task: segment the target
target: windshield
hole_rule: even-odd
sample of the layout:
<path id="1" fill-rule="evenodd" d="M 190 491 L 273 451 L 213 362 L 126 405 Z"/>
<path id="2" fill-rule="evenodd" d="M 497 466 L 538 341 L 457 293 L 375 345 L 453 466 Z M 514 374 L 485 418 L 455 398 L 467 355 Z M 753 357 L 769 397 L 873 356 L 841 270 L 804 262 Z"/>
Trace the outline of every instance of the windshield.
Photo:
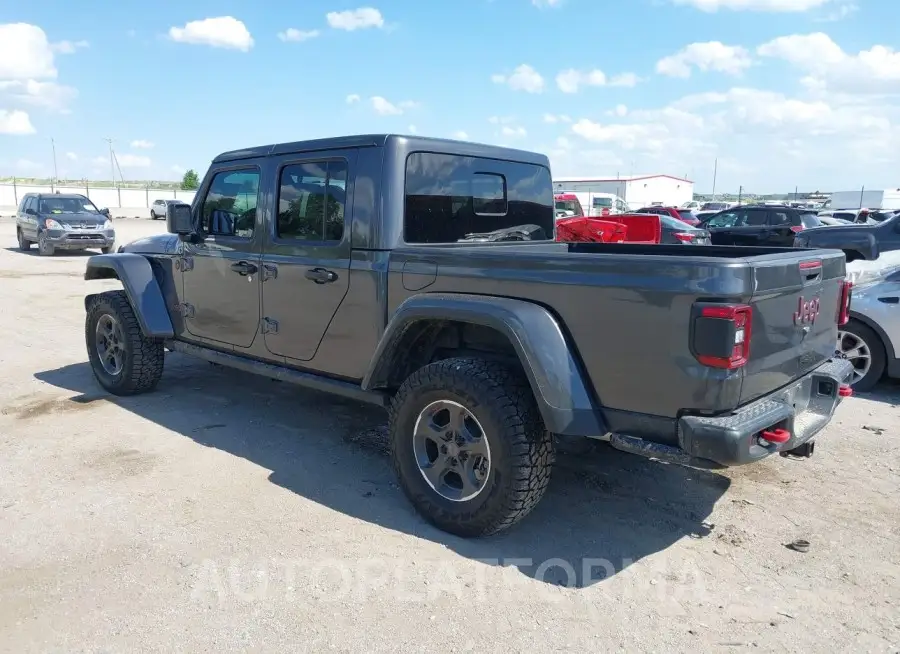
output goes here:
<path id="1" fill-rule="evenodd" d="M 802 223 L 805 228 L 809 228 L 821 226 L 823 224 L 818 218 L 818 217 L 812 214 L 801 214 L 800 217 Z"/>
<path id="2" fill-rule="evenodd" d="M 605 197 L 594 197 L 592 201 L 592 206 L 595 208 L 611 208 L 613 205 L 612 199 Z"/>
<path id="3" fill-rule="evenodd" d="M 660 222 L 666 227 L 682 231 L 693 231 L 695 228 L 682 221 L 667 215 L 660 215 Z"/>
<path id="4" fill-rule="evenodd" d="M 703 205 L 703 210 L 722 210 L 727 208 L 726 203 L 708 202 Z"/>
<path id="5" fill-rule="evenodd" d="M 94 213 L 99 214 L 99 211 L 93 203 L 87 198 L 63 197 L 54 197 L 41 199 L 39 210 L 40 214 L 61 214 Z"/>
<path id="6" fill-rule="evenodd" d="M 574 215 L 579 213 L 578 207 L 575 201 L 566 200 L 568 201 L 555 201 L 555 208 L 557 211 L 570 212 Z"/>

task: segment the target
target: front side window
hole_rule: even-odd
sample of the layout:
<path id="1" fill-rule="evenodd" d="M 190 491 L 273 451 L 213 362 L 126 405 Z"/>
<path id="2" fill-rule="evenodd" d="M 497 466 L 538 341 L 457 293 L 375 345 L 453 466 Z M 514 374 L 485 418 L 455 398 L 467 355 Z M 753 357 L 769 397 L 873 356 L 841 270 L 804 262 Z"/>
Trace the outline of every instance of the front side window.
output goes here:
<path id="1" fill-rule="evenodd" d="M 333 160 L 289 165 L 283 168 L 280 179 L 276 233 L 277 238 L 313 241 L 339 241 L 343 238 L 345 221 L 347 163 L 342 160 Z"/>
<path id="2" fill-rule="evenodd" d="M 407 158 L 404 230 L 404 240 L 408 243 L 447 243 L 473 241 L 514 240 L 553 240 L 555 221 L 553 187 L 547 167 L 525 163 L 446 154 L 415 152 Z"/>
<path id="3" fill-rule="evenodd" d="M 215 174 L 201 208 L 202 229 L 208 234 L 252 239 L 255 227 L 258 202 L 260 173 L 257 169 L 249 170 L 223 171 Z"/>

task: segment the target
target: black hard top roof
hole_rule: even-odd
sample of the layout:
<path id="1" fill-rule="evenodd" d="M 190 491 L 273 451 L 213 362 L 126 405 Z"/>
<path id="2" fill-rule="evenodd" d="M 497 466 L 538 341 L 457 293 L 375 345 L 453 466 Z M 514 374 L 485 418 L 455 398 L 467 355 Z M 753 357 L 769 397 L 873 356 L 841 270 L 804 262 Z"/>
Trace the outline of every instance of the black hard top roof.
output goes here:
<path id="1" fill-rule="evenodd" d="M 467 156 L 476 156 L 499 159 L 505 159 L 549 167 L 548 158 L 544 155 L 528 151 L 457 140 L 394 134 L 370 134 L 338 137 L 265 145 L 224 152 L 213 159 L 213 163 L 294 153 L 365 147 L 397 147 L 409 151 L 428 151 Z"/>

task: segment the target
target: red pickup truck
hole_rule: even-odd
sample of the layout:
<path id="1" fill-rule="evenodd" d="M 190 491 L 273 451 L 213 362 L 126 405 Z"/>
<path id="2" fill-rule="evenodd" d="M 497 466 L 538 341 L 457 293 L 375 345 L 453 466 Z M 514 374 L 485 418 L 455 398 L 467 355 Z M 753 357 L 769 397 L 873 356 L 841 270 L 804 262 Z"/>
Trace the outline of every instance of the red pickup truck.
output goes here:
<path id="1" fill-rule="evenodd" d="M 556 240 L 568 242 L 596 242 L 613 243 L 620 242 L 654 244 L 685 244 L 706 245 L 710 244 L 710 235 L 708 231 L 690 226 L 667 215 L 653 214 L 630 213 L 605 217 L 601 219 L 580 216 L 558 219 L 556 224 L 557 230 Z"/>

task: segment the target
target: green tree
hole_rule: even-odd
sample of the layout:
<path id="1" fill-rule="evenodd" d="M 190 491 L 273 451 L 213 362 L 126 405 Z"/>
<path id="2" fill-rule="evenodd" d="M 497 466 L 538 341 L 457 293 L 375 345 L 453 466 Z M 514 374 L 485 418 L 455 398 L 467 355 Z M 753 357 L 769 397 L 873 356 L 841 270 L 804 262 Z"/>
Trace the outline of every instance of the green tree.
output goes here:
<path id="1" fill-rule="evenodd" d="M 181 184 L 181 190 L 194 190 L 198 188 L 200 184 L 200 180 L 196 171 L 192 169 L 188 169 L 184 174 Z"/>

